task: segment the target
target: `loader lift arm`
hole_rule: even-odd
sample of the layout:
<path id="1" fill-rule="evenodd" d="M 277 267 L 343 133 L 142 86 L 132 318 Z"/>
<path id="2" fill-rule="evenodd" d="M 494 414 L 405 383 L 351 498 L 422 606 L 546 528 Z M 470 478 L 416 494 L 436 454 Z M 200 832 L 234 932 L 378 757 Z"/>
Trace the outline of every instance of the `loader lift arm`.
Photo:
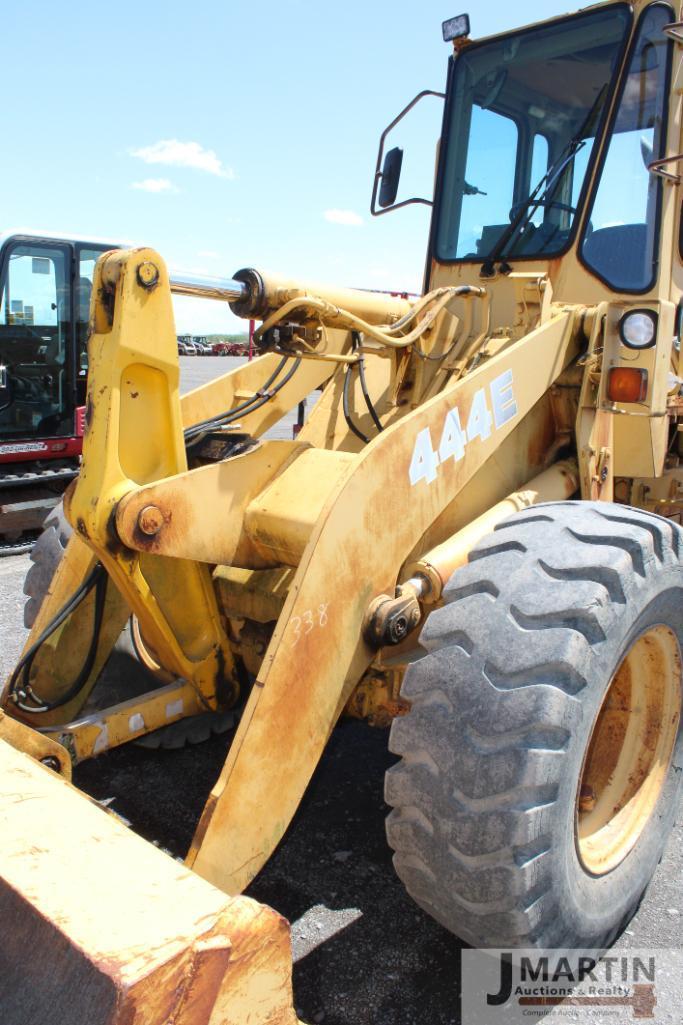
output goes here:
<path id="1" fill-rule="evenodd" d="M 201 817 L 187 862 L 195 871 L 228 893 L 239 893 L 259 871 L 285 832 L 342 709 L 377 652 L 363 633 L 369 607 L 380 594 L 393 594 L 403 565 L 431 526 L 563 372 L 578 350 L 577 311 L 550 308 L 537 329 L 405 414 L 355 454 L 310 447 L 306 442 L 264 442 L 236 457 L 188 470 L 184 458 L 183 421 L 168 277 L 162 259 L 150 249 L 112 254 L 100 262 L 91 342 L 90 403 L 82 475 L 69 497 L 68 514 L 77 532 L 41 618 L 43 623 L 95 558 L 100 559 L 125 604 L 138 615 L 143 634 L 164 666 L 185 678 L 184 696 L 190 689 L 210 706 L 231 701 L 230 690 L 237 687 L 233 651 L 211 584 L 210 565 L 277 565 L 284 560 L 297 569 L 225 765 Z M 294 529 L 287 514 L 273 515 L 272 484 L 303 495 L 314 472 L 326 479 L 307 532 Z M 198 417 L 207 418 L 199 393 L 187 401 Z M 141 269 L 156 268 L 154 288 L 145 287 Z M 58 737 L 68 733 L 55 715 L 50 730 Z M 311 361 L 312 375 L 330 375 L 325 365 Z M 293 378 L 288 398 L 295 404 L 301 396 Z M 127 709 L 130 724 L 149 729 Z M 233 400 L 241 400 L 233 382 Z"/>

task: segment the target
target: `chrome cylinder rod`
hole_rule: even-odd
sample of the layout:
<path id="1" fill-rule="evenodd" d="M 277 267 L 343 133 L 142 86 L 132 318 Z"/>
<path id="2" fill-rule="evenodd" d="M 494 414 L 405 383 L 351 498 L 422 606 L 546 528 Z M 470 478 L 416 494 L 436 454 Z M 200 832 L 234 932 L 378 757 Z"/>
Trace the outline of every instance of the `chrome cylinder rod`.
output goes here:
<path id="1" fill-rule="evenodd" d="M 249 294 L 248 285 L 234 279 L 192 275 L 179 272 L 171 274 L 170 279 L 171 290 L 173 294 L 205 298 L 230 302 L 234 302 L 247 299 Z"/>

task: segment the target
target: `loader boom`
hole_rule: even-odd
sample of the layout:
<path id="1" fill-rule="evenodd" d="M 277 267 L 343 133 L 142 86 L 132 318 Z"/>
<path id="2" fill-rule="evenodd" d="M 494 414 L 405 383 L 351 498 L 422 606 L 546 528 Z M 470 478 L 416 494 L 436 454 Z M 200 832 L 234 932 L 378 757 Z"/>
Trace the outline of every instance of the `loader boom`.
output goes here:
<path id="1" fill-rule="evenodd" d="M 134 250 L 110 255 L 99 267 L 97 280 L 114 280 L 113 293 L 100 286 L 94 312 L 84 468 L 66 506 L 79 542 L 92 549 L 139 623 L 158 661 L 185 679 L 208 708 L 238 685 L 231 647 L 214 609 L 209 566 L 230 563 L 252 568 L 276 564 L 282 554 L 297 567 L 227 762 L 203 813 L 188 859 L 194 869 L 227 892 L 239 893 L 261 868 L 281 838 L 298 805 L 335 722 L 373 660 L 376 649 L 367 642 L 363 627 L 373 599 L 396 589 L 399 570 L 431 526 L 558 379 L 578 351 L 576 314 L 547 309 L 546 319 L 522 341 L 449 386 L 386 429 L 354 457 L 338 451 L 312 450 L 308 441 L 265 442 L 234 458 L 186 470 L 182 460 L 183 438 L 168 276 L 160 256 L 149 250 Z M 303 524 L 296 507 L 285 505 L 281 488 L 289 494 L 318 494 L 315 516 Z M 112 724 L 86 722 L 95 750 L 103 749 Z M 429 465 L 430 439 L 442 438 L 439 470 Z M 292 743 L 273 758 L 272 736 L 282 730 Z M 141 285 L 141 268 L 154 268 L 155 288 Z M 136 728 L 146 711 L 131 706 L 125 713 Z M 226 406 L 234 394 L 229 375 L 225 382 Z M 71 558 L 69 550 L 59 570 L 66 574 Z M 459 300 L 464 303 L 487 301 L 478 295 Z M 227 499 L 233 528 L 224 524 Z M 112 523 L 125 548 L 112 541 Z M 57 722 L 50 730 L 60 737 L 63 727 Z M 264 790 L 274 795 L 264 810 Z M 136 440 L 142 436 L 151 440 L 143 449 Z M 391 482 L 391 506 L 383 505 Z M 70 740 L 79 749 L 76 725 Z M 302 541 L 294 548 L 293 530 Z M 503 484 L 499 499 L 511 489 Z"/>

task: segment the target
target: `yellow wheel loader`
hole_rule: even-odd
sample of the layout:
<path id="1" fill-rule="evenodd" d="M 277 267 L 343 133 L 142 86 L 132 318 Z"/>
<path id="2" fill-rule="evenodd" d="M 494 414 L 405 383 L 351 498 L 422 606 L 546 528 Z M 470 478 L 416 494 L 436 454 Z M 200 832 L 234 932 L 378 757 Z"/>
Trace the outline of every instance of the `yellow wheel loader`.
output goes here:
<path id="1" fill-rule="evenodd" d="M 389 746 L 401 759 L 386 775 L 387 833 L 397 871 L 417 903 L 473 946 L 605 949 L 633 914 L 658 864 L 680 798 L 683 611 L 683 406 L 680 352 L 683 269 L 680 172 L 683 27 L 673 4 L 611 2 L 500 36 L 471 41 L 465 16 L 444 23 L 451 44 L 434 198 L 396 201 L 402 151 L 380 145 L 371 206 L 380 214 L 409 201 L 433 204 L 423 295 L 414 299 L 292 281 L 248 268 L 221 282 L 172 281 L 159 254 L 144 248 L 102 255 L 93 289 L 83 463 L 64 505 L 72 530 L 18 665 L 5 684 L 0 732 L 0 921 L 11 924 L 0 954 L 2 1022 L 293 1023 L 287 926 L 274 911 L 239 896 L 282 840 L 338 718 L 346 713 L 391 728 Z M 151 847 L 69 785 L 70 765 L 183 719 L 241 703 L 242 717 L 182 867 Z M 172 290 L 223 298 L 242 317 L 258 320 L 259 358 L 181 397 L 171 300 Z M 98 678 L 131 615 L 150 688 L 109 706 L 98 697 Z M 322 393 L 295 440 L 264 440 L 268 429 L 318 387 Z"/>

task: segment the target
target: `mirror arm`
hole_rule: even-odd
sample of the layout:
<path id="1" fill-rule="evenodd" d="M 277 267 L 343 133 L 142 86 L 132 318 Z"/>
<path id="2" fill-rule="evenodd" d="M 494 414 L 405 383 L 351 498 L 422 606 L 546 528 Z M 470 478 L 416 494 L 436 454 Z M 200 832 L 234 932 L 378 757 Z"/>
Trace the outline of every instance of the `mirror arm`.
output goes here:
<path id="1" fill-rule="evenodd" d="M 663 32 L 664 34 L 678 43 L 683 43 L 683 21 L 677 21 L 663 27 Z"/>
<path id="2" fill-rule="evenodd" d="M 423 198 L 409 198 L 382 209 L 371 208 L 371 213 L 375 216 L 380 216 L 409 205 L 420 204 L 422 205 L 433 206 L 433 201 Z"/>
<path id="3" fill-rule="evenodd" d="M 676 185 L 680 184 L 681 180 L 680 174 L 673 173 L 664 169 L 667 164 L 677 163 L 683 160 L 683 154 L 676 154 L 671 156 L 655 160 L 651 162 L 647 165 L 647 169 L 650 173 L 658 176 Z"/>
<path id="4" fill-rule="evenodd" d="M 416 198 L 405 200 L 383 209 L 378 209 L 376 203 L 379 186 L 382 176 L 382 165 L 384 153 L 384 147 L 386 138 L 393 129 L 417 103 L 427 96 L 434 96 L 441 99 L 445 99 L 445 93 L 431 90 L 423 90 L 414 97 L 410 102 L 383 131 L 380 137 L 371 201 L 370 211 L 373 216 L 379 216 L 404 206 L 414 204 L 433 205 L 431 200 Z"/>

